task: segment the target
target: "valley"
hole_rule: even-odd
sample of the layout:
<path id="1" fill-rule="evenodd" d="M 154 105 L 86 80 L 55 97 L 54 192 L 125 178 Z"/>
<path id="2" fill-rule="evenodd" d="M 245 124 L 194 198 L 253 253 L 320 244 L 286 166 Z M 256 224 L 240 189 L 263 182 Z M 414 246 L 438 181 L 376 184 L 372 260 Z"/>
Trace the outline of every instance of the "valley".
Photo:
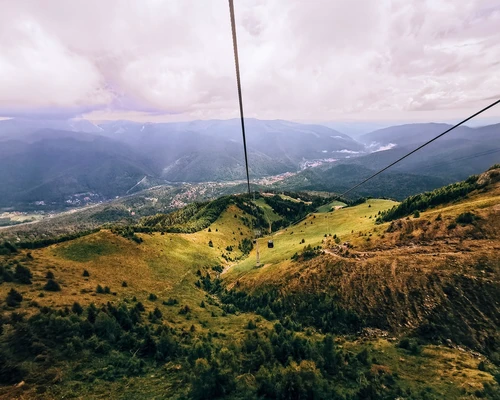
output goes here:
<path id="1" fill-rule="evenodd" d="M 2 281 L 0 288 L 2 307 L 0 346 L 0 397 L 9 398 L 217 398 L 336 398 L 343 399 L 388 398 L 437 399 L 497 398 L 499 373 L 500 275 L 500 213 L 500 174 L 498 166 L 467 182 L 475 182 L 467 195 L 448 201 L 441 193 L 454 193 L 447 187 L 438 192 L 442 203 L 422 207 L 385 223 L 380 220 L 397 213 L 401 204 L 413 204 L 411 198 L 402 203 L 381 199 L 370 199 L 357 204 L 307 193 L 257 196 L 255 204 L 242 196 L 229 195 L 207 203 L 192 204 L 171 214 L 140 217 L 118 225 L 108 225 L 95 232 L 41 248 L 21 249 L 5 243 L 1 248 Z M 253 245 L 253 227 L 264 232 Z M 259 248 L 261 268 L 255 268 L 256 244 Z M 430 192 L 425 198 L 438 198 Z M 266 247 L 270 239 L 275 247 Z"/>
<path id="2" fill-rule="evenodd" d="M 97 124 L 84 120 L 36 120 L 14 118 L 0 121 L 0 210 L 9 211 L 48 213 L 108 201 L 160 186 L 207 185 L 214 182 L 231 187 L 246 177 L 237 120 L 215 120 L 172 123 L 141 123 L 129 121 L 105 121 Z M 248 139 L 250 174 L 253 179 L 274 189 L 295 191 L 308 190 L 341 192 L 354 183 L 360 181 L 447 128 L 449 124 L 410 124 L 393 126 L 364 134 L 355 138 L 325 126 L 280 120 L 250 119 L 245 122 L 250 133 Z M 462 126 L 452 135 L 432 144 L 425 153 L 415 155 L 353 194 L 358 196 L 386 197 L 401 200 L 410 195 L 437 188 L 481 172 L 497 161 L 500 148 L 500 124 L 475 127 Z"/>

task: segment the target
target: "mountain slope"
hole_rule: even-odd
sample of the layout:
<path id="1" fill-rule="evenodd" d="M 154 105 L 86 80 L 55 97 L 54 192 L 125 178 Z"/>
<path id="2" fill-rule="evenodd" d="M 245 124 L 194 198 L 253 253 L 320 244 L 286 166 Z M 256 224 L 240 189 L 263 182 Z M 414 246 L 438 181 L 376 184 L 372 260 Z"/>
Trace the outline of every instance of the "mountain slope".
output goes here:
<path id="1" fill-rule="evenodd" d="M 352 164 L 340 164 L 329 167 L 322 167 L 310 168 L 280 182 L 275 185 L 278 190 L 286 189 L 289 190 L 317 190 L 341 193 L 351 188 L 376 172 L 374 169 L 369 169 L 361 165 L 354 163 Z M 354 191 L 350 196 L 388 197 L 400 200 L 412 194 L 434 189 L 448 182 L 438 177 L 406 173 L 388 171 L 387 173 L 381 174 Z"/>
<path id="2" fill-rule="evenodd" d="M 324 331 L 340 332 L 357 330 L 364 326 L 400 333 L 405 332 L 424 339 L 445 343 L 450 340 L 490 354 L 495 359 L 500 353 L 500 304 L 498 295 L 500 286 L 500 259 L 498 254 L 500 227 L 497 208 L 500 201 L 500 169 L 497 167 L 479 176 L 480 186 L 465 197 L 453 198 L 428 211 L 421 212 L 417 218 L 407 218 L 380 225 L 375 225 L 375 217 L 389 205 L 373 200 L 359 206 L 338 210 L 326 215 L 312 214 L 300 225 L 283 232 L 262 240 L 274 239 L 275 249 L 261 248 L 260 258 L 265 267 L 253 269 L 252 257 L 233 268 L 227 276 L 228 282 L 239 282 L 231 296 L 232 301 L 247 310 L 252 309 L 248 304 L 258 304 L 265 295 L 271 311 L 281 318 L 287 318 L 305 324 L 311 324 Z M 306 253 L 305 245 L 322 246 L 323 252 Z M 329 237 L 323 238 L 322 233 L 333 234 L 338 240 Z M 289 258 L 296 251 L 299 257 Z M 311 303 L 325 306 L 311 307 Z"/>
<path id="3" fill-rule="evenodd" d="M 2 315 L 0 319 L 0 397 L 56 399 L 75 395 L 87 398 L 142 398 L 205 399 L 307 398 L 359 400 L 368 398 L 461 399 L 476 397 L 495 399 L 499 389 L 494 377 L 498 372 L 499 281 L 498 236 L 500 229 L 497 216 L 500 193 L 498 182 L 491 181 L 479 191 L 470 193 L 468 198 L 421 213 L 420 218 L 402 219 L 392 225 L 375 225 L 375 215 L 395 204 L 391 201 L 372 199 L 365 203 L 329 212 L 311 213 L 304 220 L 257 241 L 263 267 L 255 269 L 255 250 L 252 243 L 250 205 L 243 196 L 237 202 L 221 199 L 172 214 L 146 218 L 141 225 L 106 230 L 39 249 L 17 250 L 10 244 L 0 245 Z M 166 233 L 164 228 L 187 224 L 185 229 L 198 221 L 204 226 L 193 233 Z M 478 220 L 448 228 L 463 212 L 473 212 Z M 279 201 L 271 202 L 273 215 L 288 210 Z M 157 232 L 139 233 L 140 227 L 154 227 Z M 274 240 L 274 248 L 266 246 L 269 239 Z"/>
<path id="4" fill-rule="evenodd" d="M 128 146 L 106 138 L 80 133 L 72 137 L 64 137 L 65 133 L 50 130 L 40 132 L 37 136 L 37 140 L 30 143 L 18 141 L 3 141 L 0 152 L 0 205 L 4 206 L 39 201 L 63 203 L 67 196 L 77 193 L 88 192 L 96 193 L 104 198 L 113 197 L 118 194 L 123 194 L 145 176 L 156 173 L 148 161 L 139 156 Z"/>

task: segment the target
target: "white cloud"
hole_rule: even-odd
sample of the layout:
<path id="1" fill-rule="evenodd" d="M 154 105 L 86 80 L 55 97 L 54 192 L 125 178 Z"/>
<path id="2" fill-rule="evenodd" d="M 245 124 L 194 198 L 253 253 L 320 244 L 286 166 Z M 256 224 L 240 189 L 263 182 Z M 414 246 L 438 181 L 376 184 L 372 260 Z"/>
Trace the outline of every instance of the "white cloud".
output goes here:
<path id="1" fill-rule="evenodd" d="M 405 1 L 401 0 L 360 1 L 243 0 L 235 2 L 245 111 L 247 117 L 306 120 L 361 119 L 450 119 L 485 105 L 491 97 L 500 96 L 500 30 L 500 8 L 496 1 L 480 0 L 461 2 L 450 0 Z M 64 111 L 75 114 L 95 110 L 89 115 L 95 119 L 119 116 L 143 120 L 177 120 L 236 117 L 238 112 L 227 1 L 197 1 L 193 0 L 124 2 L 117 0 L 53 0 L 49 2 L 19 0 L 15 2 L 3 2 L 0 26 L 0 116 L 21 112 L 45 112 Z"/>

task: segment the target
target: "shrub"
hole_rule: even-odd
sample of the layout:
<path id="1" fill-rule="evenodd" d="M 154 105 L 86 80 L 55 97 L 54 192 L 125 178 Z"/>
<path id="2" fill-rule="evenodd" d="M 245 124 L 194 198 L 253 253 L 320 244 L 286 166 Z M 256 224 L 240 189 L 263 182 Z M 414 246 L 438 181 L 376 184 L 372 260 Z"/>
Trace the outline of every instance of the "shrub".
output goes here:
<path id="1" fill-rule="evenodd" d="M 154 317 L 158 318 L 158 319 L 162 318 L 162 312 L 158 309 L 160 308 L 156 307 L 155 308 L 153 312 Z"/>
<path id="2" fill-rule="evenodd" d="M 9 292 L 6 298 L 7 305 L 11 307 L 14 307 L 18 306 L 23 299 L 23 297 L 19 292 L 12 288 Z"/>
<path id="3" fill-rule="evenodd" d="M 11 271 L 7 270 L 4 270 L 2 274 L 2 277 L 3 281 L 8 282 L 13 282 L 14 280 L 14 276 Z"/>
<path id="4" fill-rule="evenodd" d="M 154 301 L 157 300 L 157 295 L 153 294 L 155 293 L 150 293 L 148 298 L 150 301 Z"/>
<path id="5" fill-rule="evenodd" d="M 179 310 L 179 314 L 183 315 L 188 314 L 191 310 L 189 306 L 187 305 L 184 306 L 180 308 L 182 309 Z"/>
<path id="6" fill-rule="evenodd" d="M 417 209 L 413 214 L 413 218 L 418 218 L 420 217 L 420 213 Z"/>
<path id="7" fill-rule="evenodd" d="M 471 224 L 478 218 L 473 213 L 469 212 L 463 212 L 465 213 L 461 213 L 456 219 L 456 222 L 463 225 L 470 224 Z"/>
<path id="8" fill-rule="evenodd" d="M 78 315 L 81 315 L 83 313 L 83 309 L 79 303 L 77 302 L 75 302 L 72 307 L 72 312 Z"/>
<path id="9" fill-rule="evenodd" d="M 8 357 L 2 353 L 0 353 L 0 383 L 5 384 L 13 384 L 21 382 L 25 376 L 26 372 L 17 365 Z"/>
<path id="10" fill-rule="evenodd" d="M 29 268 L 18 264 L 15 269 L 14 277 L 19 283 L 28 284 L 32 284 L 31 280 L 32 276 L 31 272 Z"/>
<path id="11" fill-rule="evenodd" d="M 53 272 L 52 271 L 48 271 L 46 275 L 46 279 L 54 279 L 55 277 Z"/>
<path id="12" fill-rule="evenodd" d="M 97 293 L 99 294 L 103 294 L 104 292 L 104 291 L 103 287 L 99 284 L 98 283 L 96 290 Z"/>
<path id="13" fill-rule="evenodd" d="M 208 243 L 209 248 L 210 247 L 213 247 L 213 242 L 210 240 Z"/>
<path id="14" fill-rule="evenodd" d="M 82 277 L 88 277 L 91 275 L 89 273 L 86 269 L 84 270 L 82 275 L 84 276 Z"/>
<path id="15" fill-rule="evenodd" d="M 57 291 L 61 291 L 61 287 L 60 286 L 57 282 L 52 279 L 49 279 L 45 285 L 43 290 L 55 292 Z"/>
<path id="16" fill-rule="evenodd" d="M 408 350 L 410 347 L 410 339 L 406 337 L 403 337 L 398 344 L 398 347 Z"/>
<path id="17" fill-rule="evenodd" d="M 128 287 L 128 285 L 126 281 L 123 281 L 122 283 L 122 287 Z"/>
<path id="18" fill-rule="evenodd" d="M 163 305 L 172 306 L 178 304 L 178 300 L 173 298 L 169 298 L 167 301 L 163 301 Z"/>
<path id="19" fill-rule="evenodd" d="M 451 223 L 447 226 L 448 231 L 449 230 L 451 230 L 456 228 L 457 224 L 455 222 L 453 222 Z"/>
<path id="20" fill-rule="evenodd" d="M 104 289 L 104 293 L 106 294 L 110 294 L 110 288 L 107 286 L 105 286 Z"/>

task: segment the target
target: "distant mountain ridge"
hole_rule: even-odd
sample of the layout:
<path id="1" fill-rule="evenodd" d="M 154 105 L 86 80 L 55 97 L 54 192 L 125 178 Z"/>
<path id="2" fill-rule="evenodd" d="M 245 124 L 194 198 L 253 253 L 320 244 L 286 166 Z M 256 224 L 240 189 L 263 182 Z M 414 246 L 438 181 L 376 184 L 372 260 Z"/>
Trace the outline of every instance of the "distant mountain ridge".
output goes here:
<path id="1" fill-rule="evenodd" d="M 180 122 L 174 123 L 144 123 L 128 121 L 111 121 L 97 124 L 84 120 L 58 120 L 46 121 L 23 119 L 0 120 L 0 207 L 11 206 L 39 201 L 62 203 L 74 193 L 93 192 L 106 199 L 129 193 L 131 188 L 141 189 L 164 182 L 198 182 L 240 180 L 245 178 L 245 167 L 239 119 Z M 289 121 L 246 119 L 250 175 L 254 178 L 298 171 L 306 165 L 322 164 L 317 173 L 304 171 L 309 180 L 314 175 L 317 182 L 308 182 L 307 187 L 313 186 L 337 190 L 345 187 L 347 175 L 350 182 L 363 179 L 375 170 L 383 167 L 450 126 L 445 124 L 410 124 L 385 128 L 360 136 L 356 140 L 336 130 L 318 124 L 302 124 Z M 426 190 L 461 179 L 485 169 L 500 160 L 500 124 L 475 128 L 461 127 L 396 166 L 393 171 L 409 179 L 401 195 L 411 195 L 412 182 L 420 182 L 413 190 Z M 342 165 L 358 165 L 364 168 L 349 168 L 346 175 L 329 173 Z M 300 173 L 297 177 L 286 182 L 302 186 Z M 379 195 L 387 193 L 372 185 L 371 189 Z M 420 185 L 426 177 L 436 178 L 427 180 L 428 184 Z"/>

